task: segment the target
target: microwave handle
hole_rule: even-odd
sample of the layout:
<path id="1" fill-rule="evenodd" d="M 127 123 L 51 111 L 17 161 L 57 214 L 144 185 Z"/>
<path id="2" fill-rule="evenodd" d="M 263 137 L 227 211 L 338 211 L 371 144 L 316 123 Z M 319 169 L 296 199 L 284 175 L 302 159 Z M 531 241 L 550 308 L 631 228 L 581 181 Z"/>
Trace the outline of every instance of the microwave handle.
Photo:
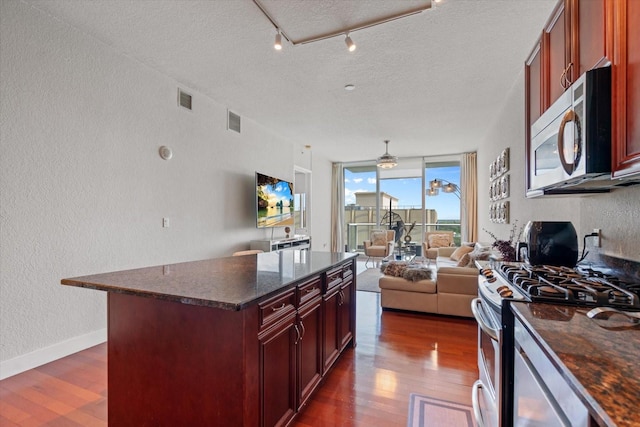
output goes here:
<path id="1" fill-rule="evenodd" d="M 560 125 L 557 141 L 558 154 L 559 159 L 564 170 L 568 175 L 573 175 L 581 158 L 582 131 L 579 117 L 572 108 L 565 113 Z M 573 140 L 573 161 L 570 163 L 567 162 L 564 156 L 565 141 L 564 140 L 564 129 L 568 122 L 574 122 L 577 132 L 577 142 Z"/>

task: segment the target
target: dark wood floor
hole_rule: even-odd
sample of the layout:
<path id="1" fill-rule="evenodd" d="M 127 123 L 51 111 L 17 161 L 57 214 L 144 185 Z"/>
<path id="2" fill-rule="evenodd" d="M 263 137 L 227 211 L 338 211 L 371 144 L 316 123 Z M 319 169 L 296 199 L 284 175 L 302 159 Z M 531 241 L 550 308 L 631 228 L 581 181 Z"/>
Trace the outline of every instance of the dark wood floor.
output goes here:
<path id="1" fill-rule="evenodd" d="M 410 393 L 417 393 L 469 405 L 471 400 L 471 386 L 478 376 L 476 363 L 477 327 L 474 320 L 449 317 L 382 311 L 379 305 L 379 293 L 358 292 L 357 321 L 357 346 L 344 354 L 297 418 L 295 426 L 406 426 Z M 106 343 L 97 346 L 7 379 L 0 381 L 0 426 L 107 426 L 107 400 Z"/>

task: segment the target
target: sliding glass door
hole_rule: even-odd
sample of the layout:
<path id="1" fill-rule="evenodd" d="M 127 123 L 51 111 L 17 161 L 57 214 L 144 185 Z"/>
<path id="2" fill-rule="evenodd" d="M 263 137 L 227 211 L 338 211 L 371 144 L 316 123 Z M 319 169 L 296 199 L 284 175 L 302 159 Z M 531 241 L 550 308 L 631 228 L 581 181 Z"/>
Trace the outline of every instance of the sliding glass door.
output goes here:
<path id="1" fill-rule="evenodd" d="M 374 162 L 344 164 L 344 191 L 345 197 L 344 226 L 346 250 L 350 252 L 363 251 L 363 242 L 369 238 L 371 230 L 392 228 L 396 230 L 396 246 L 417 248 L 419 253 L 425 231 L 442 230 L 453 230 L 456 240 L 456 244 L 460 242 L 461 201 L 460 196 L 460 165 L 459 156 L 452 156 L 445 158 L 401 158 L 394 169 L 378 169 Z M 435 180 L 440 187 L 432 190 L 431 183 Z"/>

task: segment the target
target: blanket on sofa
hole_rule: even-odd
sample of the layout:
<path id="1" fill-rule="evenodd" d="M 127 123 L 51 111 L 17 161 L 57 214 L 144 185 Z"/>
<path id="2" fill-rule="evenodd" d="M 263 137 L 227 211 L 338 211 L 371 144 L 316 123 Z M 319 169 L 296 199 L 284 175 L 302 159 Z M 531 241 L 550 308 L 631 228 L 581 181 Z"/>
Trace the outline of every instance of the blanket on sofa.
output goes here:
<path id="1" fill-rule="evenodd" d="M 403 261 L 391 261 L 385 262 L 383 261 L 381 265 L 381 272 L 386 275 L 397 277 L 401 277 L 407 280 L 413 281 L 430 280 L 433 273 L 432 269 L 422 264 Z"/>

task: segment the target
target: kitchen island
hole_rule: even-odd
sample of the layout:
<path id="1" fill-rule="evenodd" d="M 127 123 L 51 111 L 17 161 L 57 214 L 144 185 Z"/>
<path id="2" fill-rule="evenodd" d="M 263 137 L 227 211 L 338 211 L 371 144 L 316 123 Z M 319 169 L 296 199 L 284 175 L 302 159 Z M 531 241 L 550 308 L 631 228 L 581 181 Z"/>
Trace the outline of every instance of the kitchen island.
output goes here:
<path id="1" fill-rule="evenodd" d="M 291 421 L 344 350 L 355 343 L 355 254 L 293 250 L 254 255 L 205 260 L 64 279 L 61 284 L 108 292 L 108 416 L 110 424 L 119 426 L 168 425 L 234 425 L 257 426 L 287 425 Z"/>
<path id="2" fill-rule="evenodd" d="M 586 315 L 590 308 L 559 305 L 543 303 L 518 303 L 511 304 L 516 320 L 521 323 L 557 371 L 588 411 L 592 421 L 601 426 L 638 426 L 640 422 L 638 414 L 638 405 L 640 398 L 640 325 L 618 315 L 607 319 L 593 319 Z"/>

